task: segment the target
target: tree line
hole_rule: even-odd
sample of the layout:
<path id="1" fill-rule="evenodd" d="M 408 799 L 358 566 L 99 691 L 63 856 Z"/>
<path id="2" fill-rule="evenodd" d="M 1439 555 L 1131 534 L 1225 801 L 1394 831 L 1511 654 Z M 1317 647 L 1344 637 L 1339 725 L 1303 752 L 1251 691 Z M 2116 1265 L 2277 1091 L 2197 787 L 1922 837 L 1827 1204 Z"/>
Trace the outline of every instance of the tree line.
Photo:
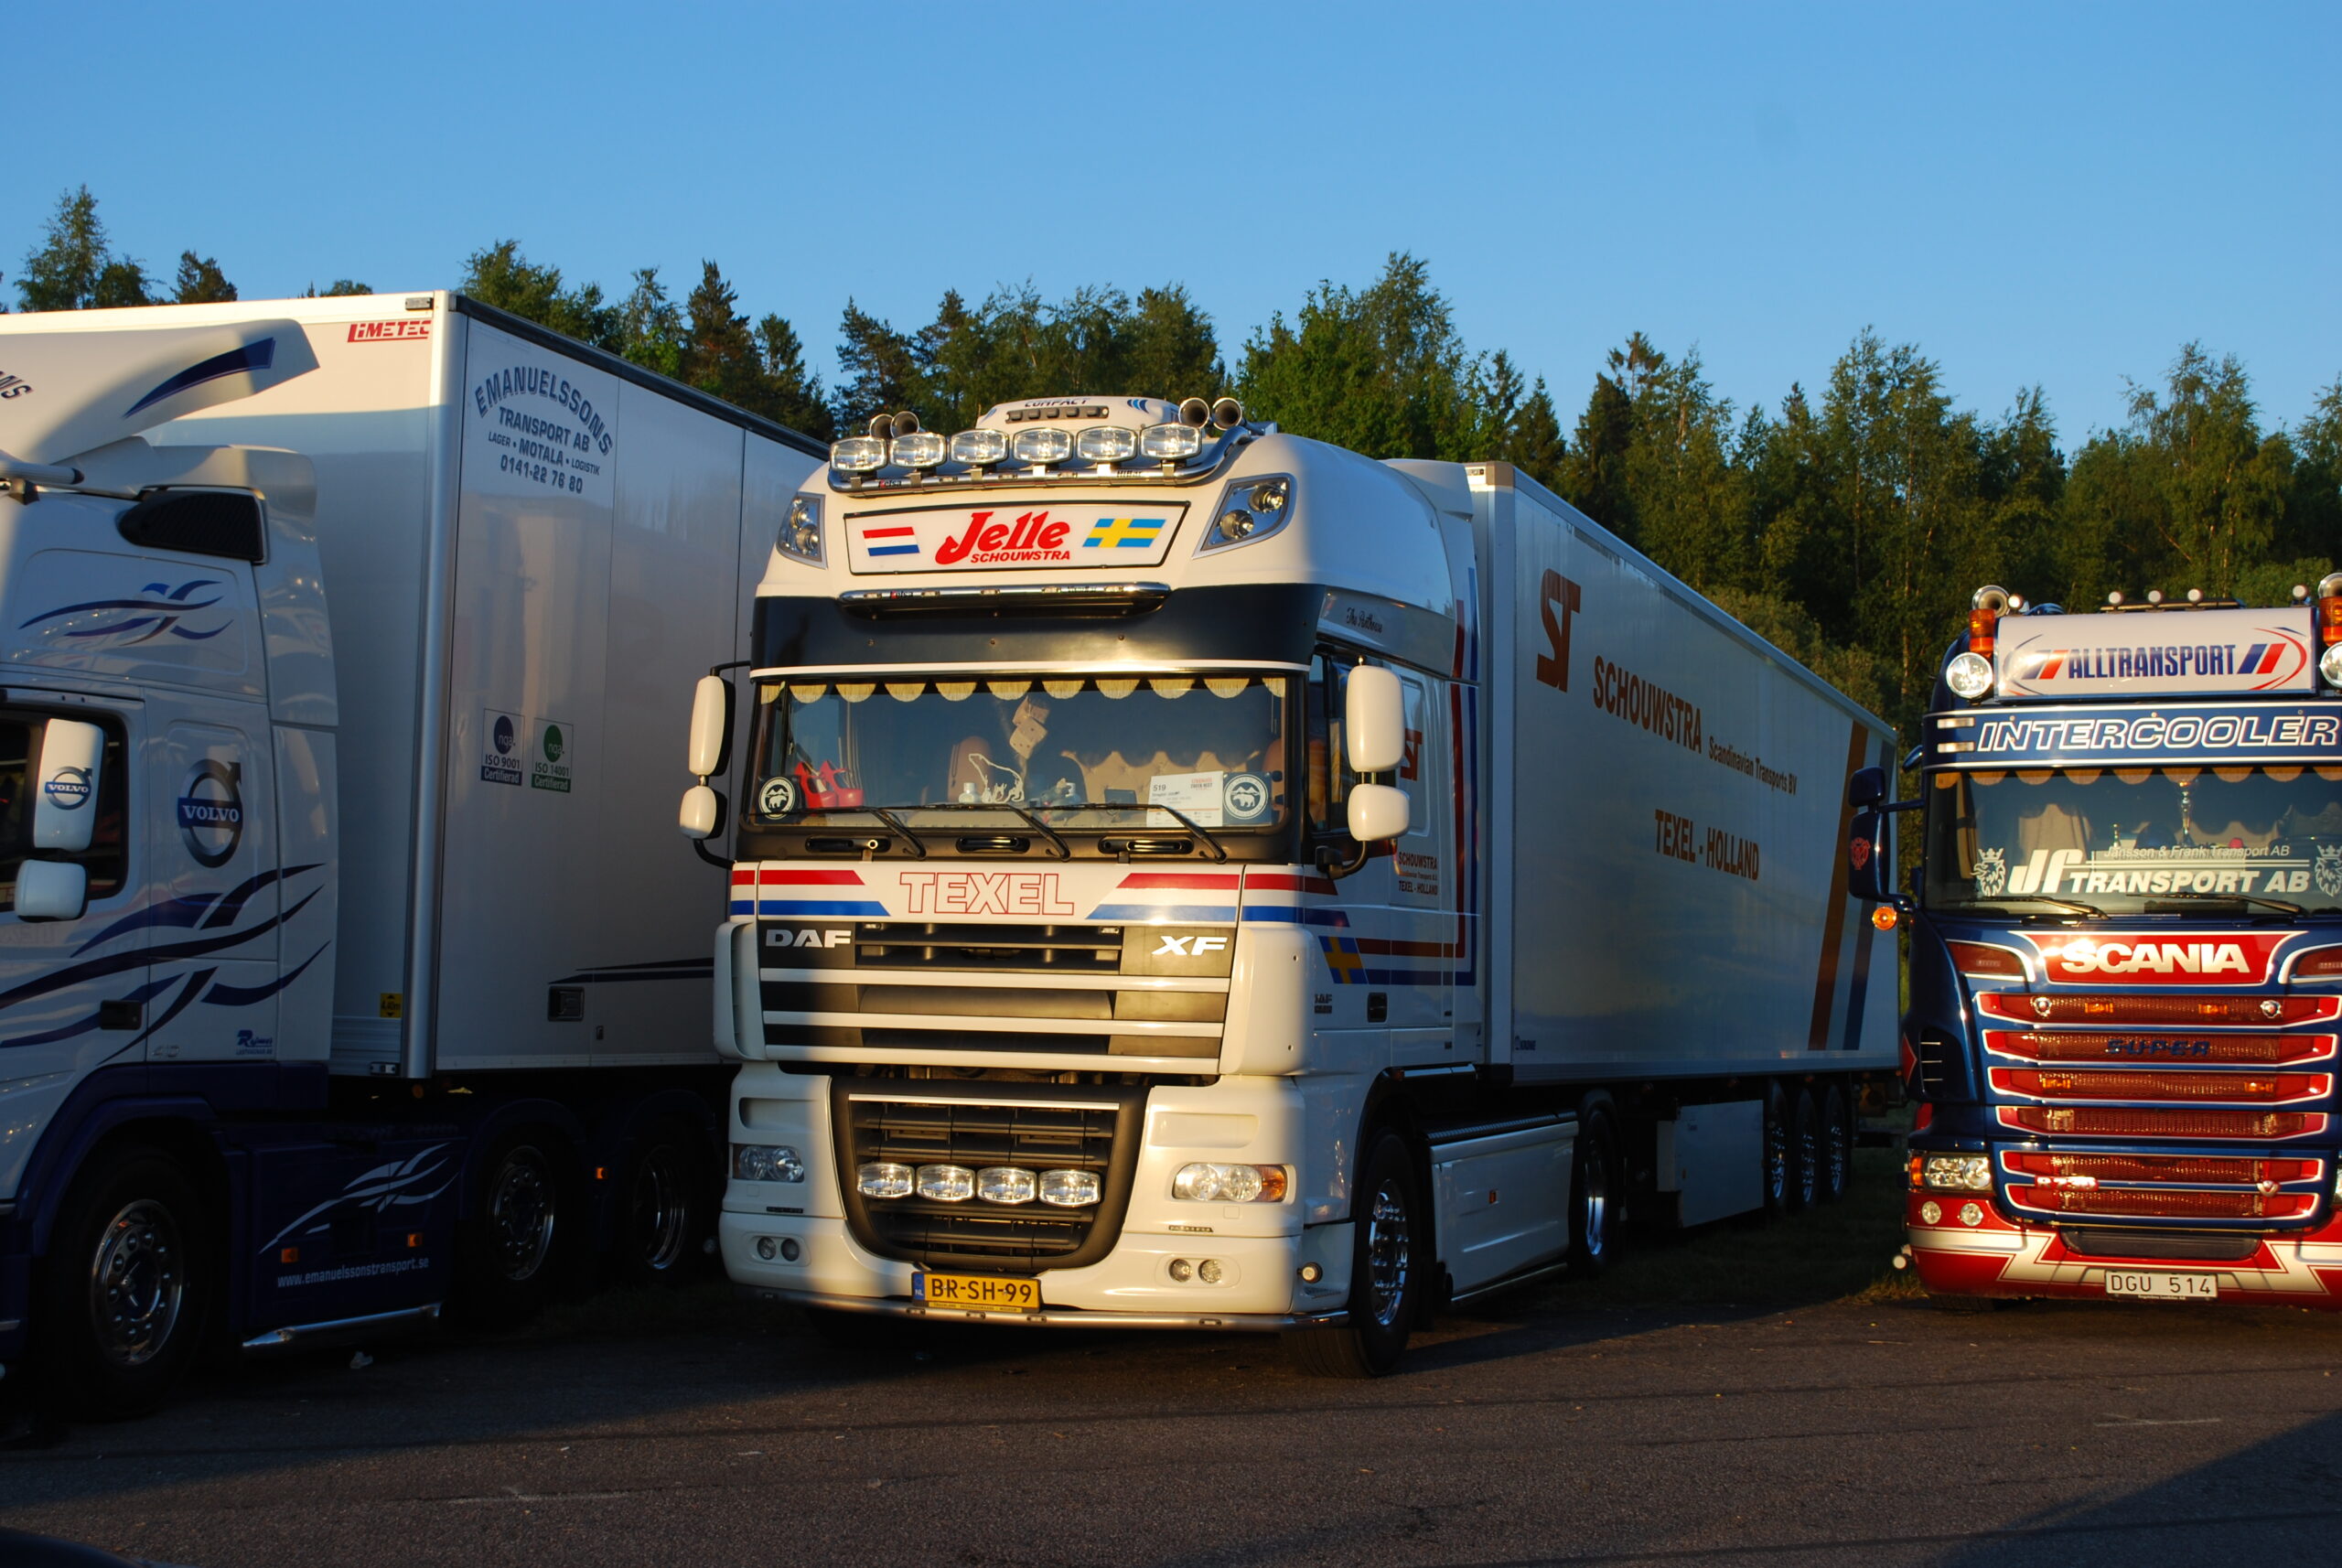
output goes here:
<path id="1" fill-rule="evenodd" d="M 499 240 L 467 257 L 457 286 L 466 293 L 826 440 L 878 413 L 911 409 L 933 430 L 962 429 L 1002 400 L 1085 392 L 1240 397 L 1252 416 L 1375 456 L 1511 461 L 1912 736 L 1944 650 L 1963 625 L 1973 587 L 1995 580 L 2037 602 L 2092 609 L 2111 592 L 2203 590 L 2267 606 L 2332 570 L 2342 551 L 2342 376 L 2290 428 L 2263 421 L 2241 363 L 2187 342 L 2155 381 L 2132 385 L 2125 422 L 2068 448 L 2040 387 L 2022 388 L 1997 415 L 1956 407 L 1935 359 L 1864 328 L 1813 388 L 1793 383 L 1776 404 L 1741 407 L 1715 393 L 1695 348 L 1670 351 L 1636 332 L 1607 354 L 1567 429 L 1543 380 L 1528 381 L 1506 351 L 1471 349 L 1422 258 L 1398 253 L 1363 287 L 1324 282 L 1226 350 L 1210 318 L 1176 282 L 1136 292 L 1097 285 L 1049 301 L 1028 284 L 970 296 L 946 290 L 928 324 L 904 330 L 846 300 L 832 384 L 808 368 L 800 334 L 778 313 L 751 317 L 713 260 L 680 300 L 653 268 L 638 269 L 616 297 Z M 167 285 L 112 248 L 84 187 L 65 195 L 15 285 L 24 309 L 45 310 L 236 299 L 215 260 L 187 250 Z M 346 278 L 311 295 L 371 292 Z"/>

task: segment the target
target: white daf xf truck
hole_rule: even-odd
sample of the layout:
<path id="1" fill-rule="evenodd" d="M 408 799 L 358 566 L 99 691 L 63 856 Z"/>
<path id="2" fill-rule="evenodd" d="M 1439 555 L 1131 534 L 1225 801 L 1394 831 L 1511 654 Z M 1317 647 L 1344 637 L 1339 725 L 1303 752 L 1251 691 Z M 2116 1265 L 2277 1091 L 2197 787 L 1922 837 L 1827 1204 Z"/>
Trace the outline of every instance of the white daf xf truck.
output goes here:
<path id="1" fill-rule="evenodd" d="M 720 1045 L 738 1058 L 720 1240 L 731 1276 L 847 1330 L 892 1315 L 1061 1326 L 1292 1330 L 1305 1365 L 1350 1375 L 1383 1371 L 1437 1305 L 1606 1259 L 1628 1203 L 1684 1223 L 1836 1194 L 1847 1180 L 1856 1090 L 1894 1064 L 1894 950 L 1847 889 L 1848 777 L 1891 754 L 1887 727 L 1507 464 L 1380 463 L 1246 420 L 1237 404 L 1099 396 L 1010 403 L 948 438 L 900 415 L 843 443 L 797 494 L 756 602 L 751 667 L 736 703 L 720 675 L 697 691 L 684 833 L 732 844 L 730 914 L 715 945 Z"/>
<path id="2" fill-rule="evenodd" d="M 381 1329 L 458 1304 L 490 1320 L 520 1316 L 598 1254 L 643 1275 L 672 1274 L 704 1244 L 720 1178 L 725 1069 L 710 1041 L 703 927 L 722 873 L 672 854 L 671 754 L 642 737 L 677 730 L 675 686 L 744 646 L 749 596 L 788 505 L 821 456 L 804 438 L 461 296 L 442 293 L 0 317 L 0 1393 L 46 1381 L 69 1417 L 151 1402 L 207 1338 L 257 1348 Z"/>

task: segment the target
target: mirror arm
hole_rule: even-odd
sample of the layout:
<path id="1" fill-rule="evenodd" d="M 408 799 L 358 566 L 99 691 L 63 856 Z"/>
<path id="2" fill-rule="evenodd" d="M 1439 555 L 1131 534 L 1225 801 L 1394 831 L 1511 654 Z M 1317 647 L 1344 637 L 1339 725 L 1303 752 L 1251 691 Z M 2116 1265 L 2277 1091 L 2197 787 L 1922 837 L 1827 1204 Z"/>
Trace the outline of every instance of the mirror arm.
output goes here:
<path id="1" fill-rule="evenodd" d="M 1330 880 L 1338 881 L 1362 870 L 1371 857 L 1372 845 L 1361 843 L 1356 844 L 1356 854 L 1346 859 L 1341 857 L 1335 844 L 1323 843 L 1316 846 L 1314 856 L 1316 865 Z"/>
<path id="2" fill-rule="evenodd" d="M 1922 809 L 1925 803 L 1924 798 L 1899 801 L 1881 801 L 1869 809 L 1883 814 L 1899 813 Z"/>
<path id="3" fill-rule="evenodd" d="M 707 848 L 705 840 L 693 839 L 690 842 L 699 858 L 709 865 L 728 871 L 736 865 L 732 859 L 716 855 Z"/>

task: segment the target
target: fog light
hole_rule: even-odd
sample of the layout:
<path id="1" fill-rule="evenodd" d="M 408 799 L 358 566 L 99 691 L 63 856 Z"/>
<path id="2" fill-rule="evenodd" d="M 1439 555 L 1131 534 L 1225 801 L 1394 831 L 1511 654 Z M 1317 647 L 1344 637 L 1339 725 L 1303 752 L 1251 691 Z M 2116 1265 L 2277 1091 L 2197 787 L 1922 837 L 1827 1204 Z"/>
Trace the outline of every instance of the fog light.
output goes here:
<path id="1" fill-rule="evenodd" d="M 798 1151 L 789 1146 L 736 1145 L 734 1149 L 734 1175 L 738 1180 L 798 1183 L 804 1181 L 805 1166 Z"/>
<path id="2" fill-rule="evenodd" d="M 1039 1197 L 1043 1203 L 1059 1207 L 1080 1207 L 1098 1203 L 1101 1196 L 1101 1181 L 1095 1173 L 1082 1170 L 1058 1169 L 1042 1172 L 1039 1183 Z"/>
<path id="3" fill-rule="evenodd" d="M 1939 1223 L 1942 1218 L 1942 1209 L 1940 1205 L 1932 1199 L 1922 1203 L 1918 1211 L 1922 1222 L 1928 1225 L 1934 1225 Z"/>
<path id="4" fill-rule="evenodd" d="M 1252 490 L 1249 497 L 1249 505 L 1254 511 L 1273 513 L 1283 509 L 1286 504 L 1288 493 L 1288 482 L 1284 478 L 1259 482 Z"/>
<path id="5" fill-rule="evenodd" d="M 779 1251 L 779 1247 L 776 1239 L 768 1236 L 756 1238 L 755 1250 L 759 1259 L 769 1262 L 775 1259 Z"/>
<path id="6" fill-rule="evenodd" d="M 1962 1204 L 1958 1216 L 1963 1224 L 1972 1227 L 1981 1223 L 1984 1211 L 1979 1204 L 1972 1201 Z"/>
<path id="7" fill-rule="evenodd" d="M 864 1164 L 857 1168 L 855 1187 L 863 1196 L 880 1198 L 897 1198 L 908 1196 L 915 1189 L 916 1173 L 908 1165 L 887 1162 Z"/>
<path id="8" fill-rule="evenodd" d="M 946 439 L 938 433 L 916 433 L 894 438 L 889 453 L 894 463 L 906 468 L 921 469 L 935 467 L 944 461 L 947 450 Z"/>
<path id="9" fill-rule="evenodd" d="M 850 474 L 873 472 L 883 467 L 886 458 L 887 441 L 875 436 L 854 436 L 833 444 L 831 455 L 832 467 Z"/>
<path id="10" fill-rule="evenodd" d="M 1044 465 L 1064 461 L 1073 451 L 1073 436 L 1061 429 L 1036 427 L 1016 432 L 1010 446 L 1016 460 L 1020 463 Z"/>
<path id="11" fill-rule="evenodd" d="M 1175 1259 L 1168 1264 L 1168 1273 L 1175 1281 L 1185 1283 L 1193 1277 L 1193 1266 L 1186 1259 Z"/>
<path id="12" fill-rule="evenodd" d="M 925 1165 L 919 1167 L 917 1173 L 917 1191 L 919 1196 L 935 1201 L 958 1202 L 968 1200 L 974 1193 L 974 1175 L 970 1169 L 953 1165 Z"/>
<path id="13" fill-rule="evenodd" d="M 984 1167 L 977 1173 L 977 1195 L 986 1202 L 1003 1205 L 1021 1205 L 1032 1201 L 1037 1195 L 1037 1180 L 1034 1172 L 1020 1167 Z"/>
<path id="14" fill-rule="evenodd" d="M 1990 1191 L 1992 1184 L 1990 1156 L 1978 1155 L 1929 1155 L 1923 1159 L 1920 1185 L 1933 1190 Z"/>
<path id="15" fill-rule="evenodd" d="M 2326 649 L 2321 657 L 2319 666 L 2322 676 L 2330 687 L 2342 688 L 2342 643 L 2337 643 Z"/>
<path id="16" fill-rule="evenodd" d="M 1133 456 L 1138 449 L 1138 433 L 1127 428 L 1116 426 L 1097 426 L 1082 430 L 1077 438 L 1076 451 L 1083 460 L 1096 462 L 1118 462 Z"/>
<path id="17" fill-rule="evenodd" d="M 1174 1176 L 1173 1197 L 1191 1201 L 1242 1203 L 1283 1201 L 1286 1188 L 1286 1177 L 1284 1166 L 1203 1163 L 1184 1165 Z"/>
<path id="18" fill-rule="evenodd" d="M 1993 674 L 1991 661 L 1982 655 L 1971 651 L 1960 653 L 1948 665 L 1945 677 L 1947 684 L 1955 694 L 1964 700 L 1972 701 L 1982 698 L 1993 689 Z"/>
<path id="19" fill-rule="evenodd" d="M 1148 458 L 1166 461 L 1178 461 L 1196 456 L 1201 449 L 1202 435 L 1200 429 L 1183 424 L 1172 423 L 1150 426 L 1139 435 L 1140 453 Z"/>
<path id="20" fill-rule="evenodd" d="M 779 1250 L 782 1260 L 793 1262 L 798 1261 L 801 1254 L 801 1247 L 798 1240 L 792 1238 L 783 1238 L 780 1242 Z"/>
<path id="21" fill-rule="evenodd" d="M 1299 1278 L 1305 1283 L 1316 1283 L 1323 1277 L 1322 1266 L 1313 1262 L 1303 1264 L 1298 1271 Z"/>
<path id="22" fill-rule="evenodd" d="M 1009 448 L 1006 434 L 997 430 L 977 429 L 959 433 L 951 437 L 950 455 L 951 461 L 973 467 L 981 467 L 999 463 L 1006 457 Z"/>
<path id="23" fill-rule="evenodd" d="M 1198 1269 L 1198 1275 L 1201 1282 L 1209 1284 L 1216 1284 L 1221 1282 L 1223 1275 L 1222 1264 L 1217 1260 L 1208 1259 L 1201 1262 Z"/>

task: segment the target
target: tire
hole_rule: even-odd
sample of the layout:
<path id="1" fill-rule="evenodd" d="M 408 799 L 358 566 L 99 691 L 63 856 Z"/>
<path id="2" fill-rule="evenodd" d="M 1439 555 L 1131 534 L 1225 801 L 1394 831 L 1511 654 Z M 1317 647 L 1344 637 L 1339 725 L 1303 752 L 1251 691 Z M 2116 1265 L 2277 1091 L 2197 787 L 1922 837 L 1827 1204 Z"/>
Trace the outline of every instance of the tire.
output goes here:
<path id="1" fill-rule="evenodd" d="M 1802 1085 L 1790 1090 L 1788 1103 L 1789 1208 L 1795 1212 L 1816 1206 L 1822 1162 L 1821 1119 L 1812 1092 Z"/>
<path id="2" fill-rule="evenodd" d="M 1424 1295 L 1426 1262 L 1423 1244 L 1427 1219 L 1413 1157 L 1402 1137 L 1385 1130 L 1372 1136 L 1360 1161 L 1353 1205 L 1353 1253 L 1348 1321 L 1338 1326 L 1316 1326 L 1295 1331 L 1287 1340 L 1296 1369 L 1312 1376 L 1352 1379 L 1379 1378 L 1396 1367 Z"/>
<path id="3" fill-rule="evenodd" d="M 1615 1119 L 1598 1103 L 1588 1109 L 1582 1119 L 1574 1154 L 1569 1210 L 1570 1219 L 1569 1273 L 1574 1279 L 1597 1278 L 1607 1268 L 1617 1245 L 1624 1183 L 1623 1165 Z"/>
<path id="4" fill-rule="evenodd" d="M 713 1217 L 704 1140 L 682 1117 L 663 1117 L 646 1128 L 623 1169 L 613 1262 L 617 1276 L 630 1283 L 678 1283 L 693 1276 L 704 1263 L 704 1243 Z"/>
<path id="5" fill-rule="evenodd" d="M 1794 1163 L 1790 1141 L 1789 1095 L 1778 1083 L 1769 1085 L 1765 1095 L 1760 1171 L 1764 1211 L 1769 1216 L 1788 1210 L 1794 1184 Z"/>
<path id="6" fill-rule="evenodd" d="M 49 1346 L 50 1375 L 75 1414 L 116 1420 L 149 1410 L 164 1398 L 197 1355 L 215 1281 L 216 1262 L 196 1188 L 176 1159 L 149 1145 L 102 1151 L 69 1193 L 43 1271 L 40 1328 Z"/>
<path id="7" fill-rule="evenodd" d="M 1817 1197 L 1823 1202 L 1836 1202 L 1844 1197 L 1852 1185 L 1854 1131 L 1852 1106 L 1842 1085 L 1832 1083 L 1821 1089 L 1819 1113 L 1820 1139 L 1820 1164 L 1815 1185 Z"/>
<path id="8" fill-rule="evenodd" d="M 544 1127 L 526 1127 L 500 1135 L 480 1165 L 481 1177 L 471 1206 L 458 1230 L 455 1305 L 460 1317 L 480 1327 L 509 1327 L 526 1321 L 540 1312 L 556 1284 L 567 1250 L 576 1206 L 572 1185 L 563 1175 L 570 1163 L 562 1143 Z"/>

